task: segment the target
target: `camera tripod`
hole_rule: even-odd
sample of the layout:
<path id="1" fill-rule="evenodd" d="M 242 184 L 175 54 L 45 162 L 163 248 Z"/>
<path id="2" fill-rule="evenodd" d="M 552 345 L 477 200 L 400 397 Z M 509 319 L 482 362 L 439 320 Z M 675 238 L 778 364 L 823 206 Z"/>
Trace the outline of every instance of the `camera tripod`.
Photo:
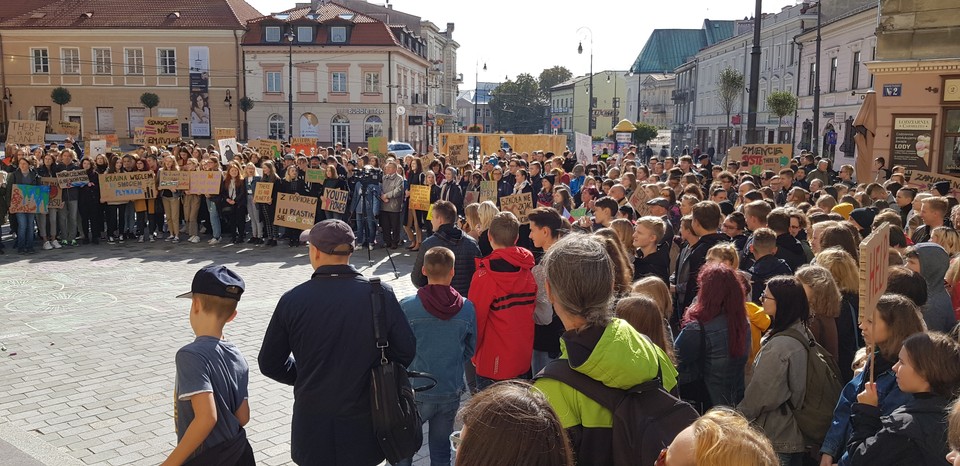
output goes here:
<path id="1" fill-rule="evenodd" d="M 363 232 L 363 229 L 367 227 L 367 218 L 373 217 L 372 212 L 367 212 L 367 204 L 366 202 L 367 188 L 372 182 L 359 181 L 360 187 L 360 208 L 355 210 L 358 231 Z M 374 228 L 366 233 L 369 237 L 364 237 L 371 246 L 375 242 L 378 228 L 380 228 L 379 223 Z M 398 279 L 400 275 L 393 260 L 389 248 L 385 248 L 387 257 L 393 269 L 395 279 Z M 372 246 L 367 247 L 368 259 L 368 264 L 371 265 L 375 262 L 372 258 Z"/>

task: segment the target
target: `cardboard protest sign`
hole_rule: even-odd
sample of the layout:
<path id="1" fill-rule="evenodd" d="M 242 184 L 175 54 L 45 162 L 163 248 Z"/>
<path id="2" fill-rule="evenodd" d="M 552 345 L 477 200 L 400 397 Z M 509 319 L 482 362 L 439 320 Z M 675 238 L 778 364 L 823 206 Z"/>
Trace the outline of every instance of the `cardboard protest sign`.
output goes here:
<path id="1" fill-rule="evenodd" d="M 315 183 L 322 183 L 326 180 L 325 170 L 321 168 L 315 169 L 311 168 L 306 169 L 305 180 L 306 182 Z"/>
<path id="2" fill-rule="evenodd" d="M 501 211 L 507 211 L 511 212 L 517 217 L 521 224 L 525 224 L 529 223 L 528 216 L 530 212 L 534 208 L 532 195 L 528 193 L 522 193 L 500 197 Z"/>
<path id="3" fill-rule="evenodd" d="M 22 145 L 40 145 L 44 144 L 46 122 L 42 121 L 20 120 L 10 120 L 8 126 L 7 143 Z"/>
<path id="4" fill-rule="evenodd" d="M 235 138 L 229 138 L 227 139 L 223 139 L 217 140 L 221 159 L 221 162 L 225 165 L 233 161 L 235 156 L 241 153 L 239 146 Z"/>
<path id="5" fill-rule="evenodd" d="M 876 311 L 877 302 L 886 289 L 889 270 L 888 261 L 890 230 L 890 223 L 885 223 L 875 230 L 865 239 L 859 245 L 860 255 L 859 315 L 861 323 L 866 319 L 871 319 Z"/>
<path id="6" fill-rule="evenodd" d="M 9 211 L 10 214 L 19 213 L 37 213 L 44 214 L 48 212 L 49 196 L 50 187 L 43 185 L 26 185 L 14 184 L 12 188 Z"/>
<path id="7" fill-rule="evenodd" d="M 255 187 L 254 196 L 254 202 L 262 204 L 272 204 L 272 196 L 274 185 L 274 183 L 270 182 L 257 182 Z"/>
<path id="8" fill-rule="evenodd" d="M 321 200 L 322 202 L 322 210 L 340 213 L 345 213 L 347 206 L 349 191 L 328 188 L 324 190 Z"/>
<path id="9" fill-rule="evenodd" d="M 499 149 L 501 149 L 501 144 L 500 135 L 483 135 L 478 137 L 480 142 L 481 154 L 485 157 L 491 155 L 496 154 Z"/>
<path id="10" fill-rule="evenodd" d="M 107 146 L 108 142 L 105 140 L 86 140 L 85 143 L 85 157 L 94 157 L 98 155 L 105 154 L 108 150 Z"/>
<path id="11" fill-rule="evenodd" d="M 134 130 L 133 144 L 138 145 L 146 145 L 146 132 L 145 127 L 135 127 Z"/>
<path id="12" fill-rule="evenodd" d="M 592 163 L 593 159 L 593 151 L 592 140 L 589 134 L 578 133 L 575 133 L 576 154 L 577 162 L 584 165 Z"/>
<path id="13" fill-rule="evenodd" d="M 481 181 L 480 194 L 480 202 L 483 202 L 489 200 L 495 203 L 497 202 L 498 195 L 497 182 L 492 180 L 490 181 Z"/>
<path id="14" fill-rule="evenodd" d="M 185 191 L 190 188 L 190 172 L 186 171 L 168 170 L 159 170 L 159 190 L 180 190 Z"/>
<path id="15" fill-rule="evenodd" d="M 150 171 L 144 172 L 108 173 L 100 174 L 100 190 L 102 202 L 114 202 L 127 201 L 156 198 L 156 179 L 154 173 Z"/>
<path id="16" fill-rule="evenodd" d="M 950 186 L 950 194 L 957 196 L 960 192 L 960 178 L 957 177 L 922 171 L 907 171 L 908 179 L 906 185 L 917 188 L 920 192 L 933 190 L 933 184 L 943 181 L 949 182 Z"/>
<path id="17" fill-rule="evenodd" d="M 306 230 L 311 228 L 315 222 L 315 214 L 318 198 L 309 196 L 303 196 L 296 194 L 282 193 L 278 193 L 277 203 L 274 222 L 275 225 L 301 230 Z"/>
<path id="18" fill-rule="evenodd" d="M 450 133 L 452 134 L 440 134 L 440 152 L 446 155 L 446 161 L 449 166 L 453 166 L 459 170 L 461 167 L 469 162 L 468 138 L 466 134 Z"/>
<path id="19" fill-rule="evenodd" d="M 308 157 L 317 154 L 317 138 L 303 137 L 298 137 L 290 139 L 290 144 L 296 154 L 302 153 Z"/>
<path id="20" fill-rule="evenodd" d="M 479 195 L 479 191 L 466 191 L 464 194 L 464 207 L 474 203 L 478 202 Z"/>
<path id="21" fill-rule="evenodd" d="M 180 125 L 178 117 L 149 117 L 145 119 L 144 130 L 144 145 L 163 146 L 180 143 Z"/>
<path id="22" fill-rule="evenodd" d="M 428 211 L 430 204 L 430 187 L 423 185 L 414 185 L 410 187 L 409 208 L 413 210 Z"/>
<path id="23" fill-rule="evenodd" d="M 367 137 L 367 148 L 369 152 L 379 157 L 386 155 L 388 151 L 388 147 L 387 143 L 386 138 L 382 137 Z"/>
<path id="24" fill-rule="evenodd" d="M 215 195 L 220 193 L 222 178 L 222 172 L 217 171 L 195 171 L 189 172 L 189 194 Z"/>
<path id="25" fill-rule="evenodd" d="M 792 149 L 790 144 L 749 144 L 745 145 L 731 147 L 728 152 L 727 159 L 728 162 L 734 161 L 741 162 L 746 162 L 746 166 L 741 168 L 741 170 L 747 169 L 752 175 L 759 175 L 765 170 L 770 170 L 777 171 L 781 168 L 789 166 L 792 155 Z"/>
<path id="26" fill-rule="evenodd" d="M 250 147 L 263 157 L 279 158 L 282 150 L 282 142 L 278 140 L 262 139 L 258 139 L 249 143 Z"/>
<path id="27" fill-rule="evenodd" d="M 48 209 L 61 209 L 65 206 L 62 197 L 62 192 L 59 186 L 57 178 L 53 177 L 41 177 L 40 180 L 41 185 L 49 187 L 48 204 Z"/>
<path id="28" fill-rule="evenodd" d="M 649 213 L 649 207 L 646 203 L 648 200 L 648 194 L 646 190 L 639 186 L 631 195 L 628 202 L 636 213 L 638 217 L 648 215 Z"/>
<path id="29" fill-rule="evenodd" d="M 64 188 L 81 187 L 86 186 L 90 182 L 88 174 L 85 170 L 79 169 L 81 170 L 67 170 L 58 172 L 56 176 L 59 188 Z"/>
<path id="30" fill-rule="evenodd" d="M 75 138 L 79 137 L 80 129 L 80 124 L 78 123 L 67 121 L 59 121 L 54 129 L 57 134 L 61 134 L 69 136 Z"/>
<path id="31" fill-rule="evenodd" d="M 225 139 L 237 139 L 237 133 L 236 128 L 214 128 L 214 139 L 218 140 Z"/>
<path id="32" fill-rule="evenodd" d="M 587 214 L 587 208 L 577 208 L 570 212 L 571 217 L 572 217 L 577 220 L 581 218 Z"/>
<path id="33" fill-rule="evenodd" d="M 420 157 L 420 160 L 422 165 L 422 169 L 425 171 L 429 169 L 430 165 L 431 164 L 436 160 L 436 156 L 432 154 L 425 154 L 424 156 Z"/>

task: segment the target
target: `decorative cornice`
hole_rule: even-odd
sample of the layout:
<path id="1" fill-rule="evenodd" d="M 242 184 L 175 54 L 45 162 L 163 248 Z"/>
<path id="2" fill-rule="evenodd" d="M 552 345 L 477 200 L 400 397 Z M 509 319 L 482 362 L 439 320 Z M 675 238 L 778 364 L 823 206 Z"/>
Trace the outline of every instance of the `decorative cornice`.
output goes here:
<path id="1" fill-rule="evenodd" d="M 866 65 L 869 71 L 876 74 L 904 73 L 917 72 L 944 72 L 955 73 L 960 72 L 960 59 L 952 58 L 950 59 L 910 60 L 891 60 L 867 62 Z"/>

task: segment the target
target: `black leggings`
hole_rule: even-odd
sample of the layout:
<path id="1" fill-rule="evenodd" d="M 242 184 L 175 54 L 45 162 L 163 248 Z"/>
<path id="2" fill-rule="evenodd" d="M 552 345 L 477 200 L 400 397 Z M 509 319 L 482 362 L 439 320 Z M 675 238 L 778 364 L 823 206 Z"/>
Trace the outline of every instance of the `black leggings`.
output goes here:
<path id="1" fill-rule="evenodd" d="M 262 218 L 264 229 L 263 239 L 266 240 L 277 239 L 277 232 L 274 226 L 274 209 L 272 204 L 257 203 L 256 206 L 261 218 Z"/>

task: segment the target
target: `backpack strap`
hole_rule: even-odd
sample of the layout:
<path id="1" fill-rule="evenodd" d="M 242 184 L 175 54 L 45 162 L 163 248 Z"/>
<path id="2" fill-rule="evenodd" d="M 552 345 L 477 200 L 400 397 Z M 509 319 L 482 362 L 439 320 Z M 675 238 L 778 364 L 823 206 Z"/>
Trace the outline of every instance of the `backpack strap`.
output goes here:
<path id="1" fill-rule="evenodd" d="M 374 332 L 376 347 L 381 353 L 381 365 L 386 365 L 388 361 L 385 354 L 386 350 L 389 346 L 382 320 L 383 316 L 384 293 L 380 278 L 373 277 L 368 280 L 372 287 L 371 294 L 371 301 Z"/>
<path id="2" fill-rule="evenodd" d="M 609 387 L 600 382 L 571 368 L 567 359 L 559 359 L 549 362 L 537 376 L 537 378 L 545 377 L 563 382 L 602 406 L 613 413 L 624 399 L 631 393 L 638 393 L 653 389 L 662 388 L 662 369 L 658 361 L 658 373 L 654 379 L 637 385 L 625 390 Z"/>

